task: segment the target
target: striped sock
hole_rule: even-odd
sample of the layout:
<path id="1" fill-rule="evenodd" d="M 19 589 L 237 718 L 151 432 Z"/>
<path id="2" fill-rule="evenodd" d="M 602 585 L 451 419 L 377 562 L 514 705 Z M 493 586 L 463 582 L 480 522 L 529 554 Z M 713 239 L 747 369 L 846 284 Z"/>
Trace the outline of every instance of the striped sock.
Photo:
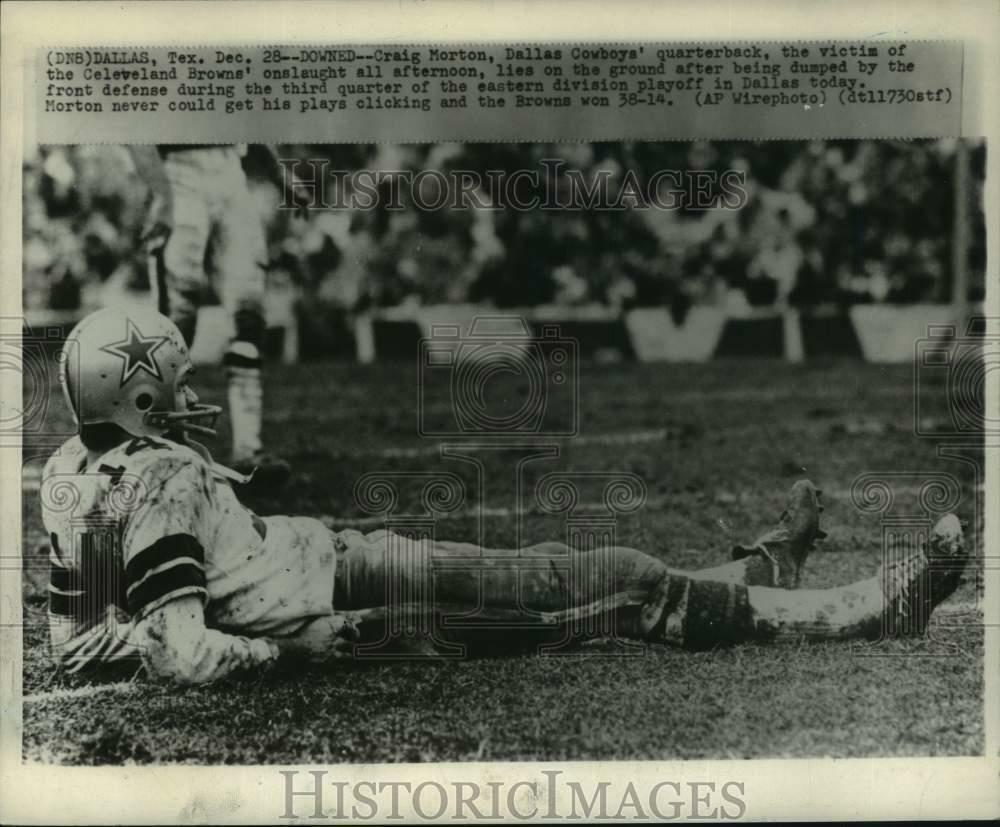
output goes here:
<path id="1" fill-rule="evenodd" d="M 702 580 L 669 573 L 660 584 L 652 601 L 643 607 L 641 629 L 646 639 L 694 650 L 704 650 L 719 645 L 730 645 L 752 639 L 755 634 L 754 616 L 750 606 L 748 588 L 740 584 Z"/>

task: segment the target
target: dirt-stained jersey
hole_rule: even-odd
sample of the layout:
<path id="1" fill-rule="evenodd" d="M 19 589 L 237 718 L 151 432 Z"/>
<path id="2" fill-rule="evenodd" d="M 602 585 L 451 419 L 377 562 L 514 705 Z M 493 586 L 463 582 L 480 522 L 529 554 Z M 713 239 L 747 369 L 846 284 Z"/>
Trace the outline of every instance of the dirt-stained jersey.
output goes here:
<path id="1" fill-rule="evenodd" d="M 51 540 L 49 620 L 53 644 L 68 669 L 77 670 L 95 661 L 106 662 L 137 654 L 133 642 L 135 625 L 150 612 L 179 597 L 193 594 L 204 601 L 206 625 L 236 634 L 280 636 L 295 633 L 308 619 L 331 613 L 336 559 L 332 534 L 319 522 L 311 518 L 259 517 L 241 504 L 227 481 L 213 471 L 213 466 L 191 448 L 166 439 L 143 437 L 130 439 L 88 464 L 87 451 L 77 437 L 68 441 L 47 461 L 41 488 L 44 523 Z"/>

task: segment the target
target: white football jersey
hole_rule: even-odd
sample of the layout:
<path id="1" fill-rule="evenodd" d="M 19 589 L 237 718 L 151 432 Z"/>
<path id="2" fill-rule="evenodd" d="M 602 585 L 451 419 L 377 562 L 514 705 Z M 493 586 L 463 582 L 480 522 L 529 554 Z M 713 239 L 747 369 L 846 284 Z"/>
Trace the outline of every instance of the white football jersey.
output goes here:
<path id="1" fill-rule="evenodd" d="M 196 595 L 205 602 L 206 625 L 237 634 L 279 636 L 294 633 L 310 618 L 331 614 L 336 558 L 333 534 L 316 519 L 284 517 L 261 518 L 242 505 L 227 481 L 196 451 L 166 439 L 142 437 L 125 442 L 88 464 L 87 451 L 77 437 L 68 441 L 50 458 L 44 470 L 41 491 L 44 523 L 51 540 L 49 614 L 52 642 L 69 669 L 78 669 L 93 661 L 111 661 L 137 654 L 130 640 L 135 623 L 155 609 L 184 595 Z"/>

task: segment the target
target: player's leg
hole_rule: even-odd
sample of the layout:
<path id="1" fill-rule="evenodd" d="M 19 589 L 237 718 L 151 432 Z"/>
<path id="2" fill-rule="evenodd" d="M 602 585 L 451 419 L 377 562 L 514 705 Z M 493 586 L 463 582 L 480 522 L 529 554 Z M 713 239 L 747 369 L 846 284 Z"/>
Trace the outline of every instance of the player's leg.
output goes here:
<path id="1" fill-rule="evenodd" d="M 704 572 L 687 572 L 669 568 L 661 561 L 633 548 L 618 546 L 576 551 L 559 542 L 544 543 L 516 550 L 484 549 L 471 543 L 416 541 L 383 530 L 365 535 L 355 531 L 342 532 L 337 573 L 336 610 L 356 611 L 367 641 L 384 633 L 383 624 L 424 628 L 433 626 L 449 640 L 479 638 L 490 624 L 511 631 L 504 643 L 528 645 L 565 633 L 643 638 L 656 631 L 656 619 L 674 611 L 669 602 L 693 582 L 695 595 L 721 594 L 731 587 L 759 584 L 779 585 L 779 560 L 791 555 L 801 562 L 819 535 L 819 506 L 814 487 L 806 480 L 794 485 L 777 527 L 744 551 L 740 559 Z"/>
<path id="2" fill-rule="evenodd" d="M 263 395 L 262 380 L 262 352 L 266 327 L 264 306 L 267 256 L 265 232 L 261 217 L 250 194 L 236 148 L 217 148 L 219 212 L 212 253 L 221 301 L 233 319 L 234 336 L 224 357 L 228 386 L 228 398 L 232 432 L 232 464 L 239 470 L 247 472 L 255 470 L 257 481 L 266 484 L 279 484 L 287 478 L 290 469 L 285 462 L 264 453 L 261 440 Z"/>
<path id="3" fill-rule="evenodd" d="M 498 650 L 530 649 L 535 644 L 560 642 L 569 624 L 608 617 L 599 628 L 614 636 L 608 625 L 620 611 L 636 613 L 668 571 L 662 562 L 632 548 L 616 547 L 577 552 L 560 543 L 544 543 L 518 550 L 485 549 L 473 544 L 410 539 L 385 530 L 364 535 L 351 531 L 337 534 L 339 546 L 334 603 L 335 612 L 346 612 L 366 645 L 387 644 L 387 653 L 417 645 L 422 653 L 445 652 L 455 644 Z"/>
<path id="4" fill-rule="evenodd" d="M 421 615 L 425 624 L 430 615 L 475 613 L 482 622 L 522 620 L 517 632 L 527 638 L 532 617 L 546 627 L 609 615 L 612 622 L 586 623 L 590 628 L 607 630 L 617 623 L 624 635 L 644 637 L 640 613 L 645 610 L 659 613 L 663 607 L 650 597 L 667 580 L 676 585 L 694 580 L 714 582 L 711 587 L 696 586 L 696 594 L 727 585 L 755 585 L 776 586 L 790 584 L 788 572 L 797 573 L 817 539 L 825 535 L 819 527 L 819 494 L 810 481 L 802 480 L 793 485 L 777 525 L 754 543 L 734 548 L 734 562 L 694 573 L 668 568 L 663 562 L 637 550 L 622 546 L 580 551 L 554 541 L 518 550 L 484 549 L 474 544 L 448 541 L 418 542 L 382 530 L 365 535 L 353 530 L 339 534 L 340 547 L 335 604 L 337 610 L 363 610 L 369 623 L 388 621 L 391 614 Z"/>
<path id="5" fill-rule="evenodd" d="M 877 637 L 884 629 L 922 632 L 933 609 L 955 589 L 966 558 L 959 521 L 951 514 L 939 520 L 926 550 L 884 567 L 876 577 L 848 586 L 822 590 L 791 590 L 707 580 L 667 568 L 662 562 L 631 548 L 616 547 L 574 553 L 557 543 L 510 552 L 491 552 L 460 544 L 419 544 L 384 531 L 352 544 L 338 565 L 335 608 L 355 611 L 359 628 L 373 624 L 375 638 L 385 633 L 386 624 L 432 630 L 440 641 L 477 641 L 492 625 L 507 646 L 559 639 L 565 627 L 594 629 L 599 634 L 701 649 L 747 641 L 822 640 Z M 601 616 L 609 621 L 581 623 Z"/>
<path id="6" fill-rule="evenodd" d="M 934 609 L 956 589 L 968 557 L 958 519 L 951 514 L 942 517 L 934 528 L 926 548 L 882 566 L 875 577 L 851 585 L 821 590 L 790 590 L 678 578 L 665 580 L 644 616 L 643 636 L 648 639 L 698 649 L 742 641 L 829 640 L 876 638 L 881 634 L 922 634 Z"/>
<path id="7" fill-rule="evenodd" d="M 488 578 L 476 583 L 478 604 L 488 606 L 492 598 L 498 606 L 512 606 L 512 594 L 518 607 L 538 612 L 541 621 L 557 627 L 573 624 L 580 629 L 697 649 L 748 641 L 873 639 L 883 634 L 922 634 L 934 609 L 956 589 L 968 557 L 959 520 L 949 513 L 938 521 L 925 548 L 897 560 L 887 561 L 875 577 L 846 586 L 817 590 L 795 590 L 707 580 L 700 574 L 667 569 L 661 562 L 630 548 L 606 548 L 580 553 L 557 554 L 550 547 L 523 550 L 521 560 L 543 561 L 543 566 L 516 565 L 516 578 L 497 576 L 490 590 Z M 442 598 L 450 604 L 460 603 L 471 584 L 454 578 L 443 582 Z M 604 614 L 611 622 L 580 624 L 581 619 Z M 790 541 L 802 536 L 800 532 L 790 532 Z"/>
<path id="8" fill-rule="evenodd" d="M 169 317 L 181 331 L 188 346 L 192 345 L 196 330 L 197 314 L 207 287 L 207 278 L 204 265 L 211 224 L 210 211 L 204 190 L 204 182 L 192 153 L 187 150 L 169 153 L 164 159 L 164 170 L 172 191 L 172 230 L 165 243 L 150 250 L 150 278 L 153 295 L 160 313 Z"/>
<path id="9" fill-rule="evenodd" d="M 815 543 L 827 535 L 819 526 L 821 492 L 808 480 L 800 480 L 794 484 L 787 495 L 785 507 L 775 525 L 752 543 L 736 545 L 732 551 L 733 561 L 714 567 L 689 571 L 664 567 L 668 573 L 704 580 L 745 585 L 793 588 L 798 586 L 802 568 Z M 474 544 L 449 541 L 437 541 L 434 547 L 436 555 L 473 559 L 484 556 L 502 560 L 515 552 L 501 550 L 483 550 Z M 557 558 L 567 557 L 572 553 L 568 547 L 558 542 L 546 542 L 524 549 L 517 555 L 529 558 L 551 555 Z M 643 559 L 650 559 L 644 554 L 633 549 L 621 547 L 614 551 L 626 562 L 638 555 Z"/>

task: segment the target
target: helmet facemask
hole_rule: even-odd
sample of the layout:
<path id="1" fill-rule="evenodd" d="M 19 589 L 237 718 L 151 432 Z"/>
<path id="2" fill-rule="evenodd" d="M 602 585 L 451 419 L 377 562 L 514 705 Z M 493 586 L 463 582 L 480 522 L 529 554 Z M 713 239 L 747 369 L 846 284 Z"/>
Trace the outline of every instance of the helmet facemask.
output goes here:
<path id="1" fill-rule="evenodd" d="M 194 372 L 194 366 L 189 363 L 178 371 L 174 389 L 174 410 L 147 411 L 143 418 L 143 423 L 149 427 L 157 429 L 164 433 L 171 432 L 192 433 L 201 436 L 215 437 L 217 433 L 216 423 L 223 410 L 220 406 L 200 403 L 197 396 L 188 384 L 188 379 Z"/>

